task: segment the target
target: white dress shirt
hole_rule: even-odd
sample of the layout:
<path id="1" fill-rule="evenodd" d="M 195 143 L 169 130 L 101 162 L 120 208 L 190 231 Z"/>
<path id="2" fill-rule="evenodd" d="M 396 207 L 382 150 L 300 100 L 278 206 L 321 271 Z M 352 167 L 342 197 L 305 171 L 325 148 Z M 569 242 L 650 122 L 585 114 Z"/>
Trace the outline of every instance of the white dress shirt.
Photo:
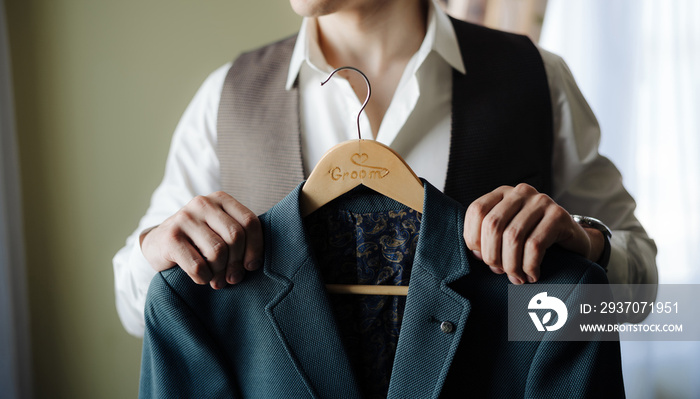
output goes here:
<path id="1" fill-rule="evenodd" d="M 612 251 L 607 273 L 611 283 L 656 283 L 655 246 L 634 216 L 635 202 L 623 187 L 620 173 L 610 161 L 598 154 L 600 130 L 596 119 L 579 90 L 568 68 L 560 57 L 540 49 L 550 87 L 554 118 L 553 199 L 571 213 L 598 217 L 613 230 Z M 229 63 L 214 71 L 204 82 L 185 111 L 174 133 L 163 180 L 152 196 L 150 206 L 136 229 L 113 259 L 117 310 L 126 331 L 140 337 L 144 331 L 144 303 L 149 283 L 155 273 L 142 254 L 138 240 L 140 232 L 161 222 L 176 212 L 197 195 L 207 195 L 221 189 L 219 163 L 216 153 L 218 105 Z M 466 73 L 452 24 L 441 9 L 430 1 L 427 31 L 422 45 L 408 63 L 375 138 L 397 151 L 418 175 L 425 178 L 439 189 L 444 190 L 450 146 L 452 86 L 452 69 Z M 307 175 L 326 151 L 342 141 L 357 138 L 356 116 L 364 99 L 358 99 L 347 81 L 337 75 L 325 86 L 320 85 L 332 71 L 319 48 L 315 19 L 304 19 L 290 64 L 287 89 L 299 78 L 301 119 L 302 154 Z M 372 137 L 368 118 L 362 113 L 359 125 L 367 140 Z"/>

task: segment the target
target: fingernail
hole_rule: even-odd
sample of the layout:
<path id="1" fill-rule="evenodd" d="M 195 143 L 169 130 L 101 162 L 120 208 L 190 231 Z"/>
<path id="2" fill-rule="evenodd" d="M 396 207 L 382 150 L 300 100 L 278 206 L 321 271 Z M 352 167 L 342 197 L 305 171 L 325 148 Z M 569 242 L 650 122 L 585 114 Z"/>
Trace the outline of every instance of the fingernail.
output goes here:
<path id="1" fill-rule="evenodd" d="M 230 271 L 227 276 L 227 280 L 229 284 L 236 284 L 242 280 L 243 278 L 244 273 L 240 271 Z"/>
<path id="2" fill-rule="evenodd" d="M 246 265 L 246 269 L 252 271 L 256 270 L 263 266 L 263 262 L 260 260 L 255 260 L 250 262 Z"/>
<path id="3" fill-rule="evenodd" d="M 511 276 L 509 275 L 508 277 L 510 281 L 514 284 L 519 285 L 523 284 L 523 281 L 518 278 L 519 277 Z"/>
<path id="4" fill-rule="evenodd" d="M 532 276 L 529 276 L 529 274 L 527 278 L 529 283 L 534 283 L 538 280 Z"/>

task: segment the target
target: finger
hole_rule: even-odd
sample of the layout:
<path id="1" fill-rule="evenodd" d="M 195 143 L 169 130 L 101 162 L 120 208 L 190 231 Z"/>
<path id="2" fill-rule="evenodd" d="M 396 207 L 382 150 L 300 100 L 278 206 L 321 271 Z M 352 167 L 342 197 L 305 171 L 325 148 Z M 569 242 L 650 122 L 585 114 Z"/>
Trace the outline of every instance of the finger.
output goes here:
<path id="1" fill-rule="evenodd" d="M 505 187 L 502 187 L 480 197 L 469 205 L 465 215 L 464 228 L 463 234 L 467 247 L 473 251 L 481 251 L 481 239 L 482 223 L 484 219 L 488 214 L 503 198 Z"/>
<path id="2" fill-rule="evenodd" d="M 244 250 L 246 240 L 244 230 L 237 221 L 222 209 L 220 208 L 213 212 L 209 212 L 206 218 L 206 221 L 211 230 L 219 236 L 225 245 L 225 251 L 226 256 L 224 261 L 216 264 L 216 268 L 213 268 L 215 275 L 212 281 L 212 287 L 216 289 L 225 287 L 226 283 L 237 283 L 243 279 L 243 268 L 241 260 L 242 254 Z"/>
<path id="3" fill-rule="evenodd" d="M 225 244 L 226 261 L 217 265 L 216 274 L 216 287 L 225 286 L 226 282 L 233 284 L 242 281 L 245 272 L 243 266 L 242 259 L 246 243 L 246 239 L 244 230 L 238 222 L 232 217 L 222 210 L 220 215 L 212 216 L 212 220 L 209 221 L 211 227 L 222 239 Z"/>
<path id="4" fill-rule="evenodd" d="M 487 265 L 492 272 L 496 274 L 502 274 L 506 273 L 503 271 L 503 269 Z M 483 261 L 483 259 L 482 259 L 479 251 L 472 251 L 473 255 L 479 260 Z"/>
<path id="5" fill-rule="evenodd" d="M 210 225 L 205 223 L 200 223 L 189 228 L 184 228 L 193 245 L 203 257 L 206 262 L 211 273 L 210 279 L 212 288 L 223 288 L 225 285 L 225 277 L 226 266 L 228 259 L 228 246 L 221 236 L 211 229 Z"/>
<path id="6" fill-rule="evenodd" d="M 561 239 L 564 228 L 562 224 L 562 214 L 563 210 L 555 208 L 550 208 L 545 213 L 542 219 L 532 232 L 526 241 L 523 256 L 523 269 L 526 274 L 534 276 L 538 279 L 540 271 L 540 265 L 548 248 Z"/>
<path id="7" fill-rule="evenodd" d="M 231 197 L 226 194 L 222 203 L 223 208 L 232 218 L 236 220 L 242 231 L 245 238 L 245 245 L 241 248 L 242 252 L 239 258 L 246 270 L 255 270 L 262 266 L 262 262 L 264 254 L 263 237 L 262 228 L 258 217 L 249 209 Z"/>
<path id="8" fill-rule="evenodd" d="M 264 242 L 261 224 L 257 216 L 254 216 L 244 221 L 243 227 L 246 233 L 246 246 L 243 260 L 246 270 L 256 270 L 263 266 L 264 250 Z"/>
<path id="9" fill-rule="evenodd" d="M 164 224 L 144 231 L 140 236 L 141 249 L 144 256 L 146 258 L 153 269 L 159 272 L 176 266 L 177 264 L 172 258 L 169 253 L 168 248 L 158 243 L 162 241 L 158 239 L 163 236 L 168 237 L 174 237 L 178 234 L 179 230 L 168 229 L 167 224 Z"/>
<path id="10" fill-rule="evenodd" d="M 218 235 L 224 243 L 226 256 L 224 261 L 220 263 L 217 261 L 215 270 L 215 277 L 212 283 L 212 288 L 222 288 L 227 282 L 233 284 L 240 282 L 244 276 L 242 259 L 246 243 L 245 232 L 236 218 L 240 216 L 240 208 L 246 209 L 232 197 L 224 192 L 220 191 L 205 197 L 201 197 L 196 205 L 210 229 Z"/>
<path id="11" fill-rule="evenodd" d="M 508 278 L 513 284 L 518 285 L 524 284 L 524 282 L 519 278 L 512 275 L 507 275 Z"/>
<path id="12" fill-rule="evenodd" d="M 224 269 L 216 274 L 215 273 L 210 282 L 210 286 L 214 289 L 216 290 L 221 289 L 226 287 L 227 280 L 226 279 L 226 269 Z"/>
<path id="13" fill-rule="evenodd" d="M 235 219 L 231 218 L 229 227 L 233 233 L 233 238 L 229 246 L 229 257 L 225 272 L 225 280 L 230 284 L 236 284 L 242 281 L 245 275 L 245 269 L 242 261 L 247 241 L 244 229 L 242 227 Z"/>
<path id="14" fill-rule="evenodd" d="M 524 199 L 516 190 L 511 190 L 506 193 L 501 201 L 495 205 L 482 222 L 481 241 L 481 253 L 484 260 L 488 265 L 504 269 L 508 273 L 508 269 L 504 268 L 502 256 L 505 244 L 503 235 L 505 230 L 510 224 L 513 219 L 521 210 L 523 205 Z"/>
<path id="15" fill-rule="evenodd" d="M 201 285 L 206 284 L 210 281 L 213 275 L 206 261 L 195 247 L 187 240 L 180 239 L 173 243 L 169 256 L 181 269 L 187 273 L 194 282 Z"/>
<path id="16" fill-rule="evenodd" d="M 169 229 L 173 231 L 165 247 L 171 260 L 181 266 L 196 283 L 201 284 L 210 282 L 215 275 L 219 273 L 226 261 L 226 245 L 219 235 L 212 231 L 201 215 L 208 207 L 208 202 L 200 196 L 191 201 L 188 205 L 169 219 L 167 224 L 173 226 Z M 185 263 L 181 265 L 178 260 Z"/>
<path id="17" fill-rule="evenodd" d="M 503 274 L 505 273 L 503 269 L 490 266 L 488 266 L 493 273 L 498 274 Z"/>
<path id="18" fill-rule="evenodd" d="M 229 226 L 230 218 L 213 198 L 206 196 L 197 196 L 180 212 L 182 216 L 178 222 L 186 235 L 207 261 L 214 275 L 220 276 L 225 269 L 229 258 L 229 246 L 233 239 Z"/>
<path id="19" fill-rule="evenodd" d="M 517 278 L 523 282 L 535 282 L 539 277 L 538 270 L 526 269 L 523 263 L 523 259 L 526 241 L 532 232 L 543 217 L 544 211 L 541 209 L 526 205 L 510 222 L 503 234 L 502 261 L 505 272 L 512 276 Z"/>

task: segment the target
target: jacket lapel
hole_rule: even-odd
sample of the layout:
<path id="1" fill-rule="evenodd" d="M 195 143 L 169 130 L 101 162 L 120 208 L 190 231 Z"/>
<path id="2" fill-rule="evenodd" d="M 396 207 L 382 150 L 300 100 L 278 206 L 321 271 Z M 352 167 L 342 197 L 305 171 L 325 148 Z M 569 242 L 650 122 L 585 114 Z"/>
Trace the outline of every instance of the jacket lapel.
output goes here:
<path id="1" fill-rule="evenodd" d="M 266 312 L 289 356 L 313 397 L 335 397 L 360 398 L 360 392 L 344 347 L 328 300 L 325 293 L 325 289 L 307 241 L 299 209 L 300 185 L 262 217 L 265 234 L 265 260 L 264 273 L 282 284 L 277 296 L 266 307 Z"/>
<path id="2" fill-rule="evenodd" d="M 460 205 L 443 195 L 429 183 L 425 183 L 425 204 L 421 225 L 420 235 L 410 279 L 410 285 L 392 372 L 388 398 L 415 397 L 430 398 L 439 396 L 462 335 L 470 310 L 470 302 L 452 290 L 448 284 L 469 273 L 467 250 L 462 237 L 464 212 Z"/>
<path id="3" fill-rule="evenodd" d="M 462 230 L 464 210 L 459 204 L 445 196 L 425 181 L 425 206 L 421 223 L 421 232 L 412 269 L 409 290 L 388 393 L 389 398 L 412 397 L 438 397 L 458 346 L 470 311 L 470 302 L 452 290 L 448 284 L 468 274 L 467 250 L 462 237 Z M 276 332 L 312 397 L 328 397 L 361 398 L 360 392 L 344 347 L 320 276 L 308 243 L 299 210 L 300 186 L 262 217 L 265 234 L 265 274 L 279 282 L 281 289 L 266 307 L 266 312 Z"/>

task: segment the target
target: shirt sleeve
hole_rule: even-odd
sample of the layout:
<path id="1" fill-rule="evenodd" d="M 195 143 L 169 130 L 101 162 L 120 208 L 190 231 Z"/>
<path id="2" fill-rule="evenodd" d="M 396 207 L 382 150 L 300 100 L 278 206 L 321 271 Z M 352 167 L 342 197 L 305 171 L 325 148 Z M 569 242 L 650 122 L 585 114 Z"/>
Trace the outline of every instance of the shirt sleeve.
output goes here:
<path id="1" fill-rule="evenodd" d="M 621 174 L 612 162 L 598 152 L 601 132 L 598 122 L 575 82 L 572 74 L 561 57 L 540 49 L 544 62 L 552 99 L 554 136 L 553 177 L 553 199 L 572 214 L 579 214 L 598 218 L 611 228 L 613 235 L 611 242 L 611 254 L 608 266 L 608 278 L 611 284 L 657 284 L 656 247 L 634 214 L 636 203 L 623 186 Z M 644 290 L 646 294 L 632 291 L 634 287 L 630 287 L 627 298 L 616 298 L 616 300 L 653 300 L 656 290 Z"/>
<path id="2" fill-rule="evenodd" d="M 144 332 L 144 310 L 146 294 L 151 280 L 156 272 L 151 267 L 141 252 L 139 236 L 145 229 L 156 226 L 175 213 L 197 195 L 207 195 L 221 189 L 220 180 L 219 161 L 216 154 L 216 142 L 217 138 L 216 125 L 220 96 L 224 81 L 231 64 L 229 63 L 214 71 L 203 83 L 186 109 L 174 132 L 166 164 L 163 180 L 152 195 L 150 205 L 135 231 L 127 238 L 125 246 L 118 251 L 113 260 L 117 312 L 124 327 L 130 334 L 141 337 Z"/>

